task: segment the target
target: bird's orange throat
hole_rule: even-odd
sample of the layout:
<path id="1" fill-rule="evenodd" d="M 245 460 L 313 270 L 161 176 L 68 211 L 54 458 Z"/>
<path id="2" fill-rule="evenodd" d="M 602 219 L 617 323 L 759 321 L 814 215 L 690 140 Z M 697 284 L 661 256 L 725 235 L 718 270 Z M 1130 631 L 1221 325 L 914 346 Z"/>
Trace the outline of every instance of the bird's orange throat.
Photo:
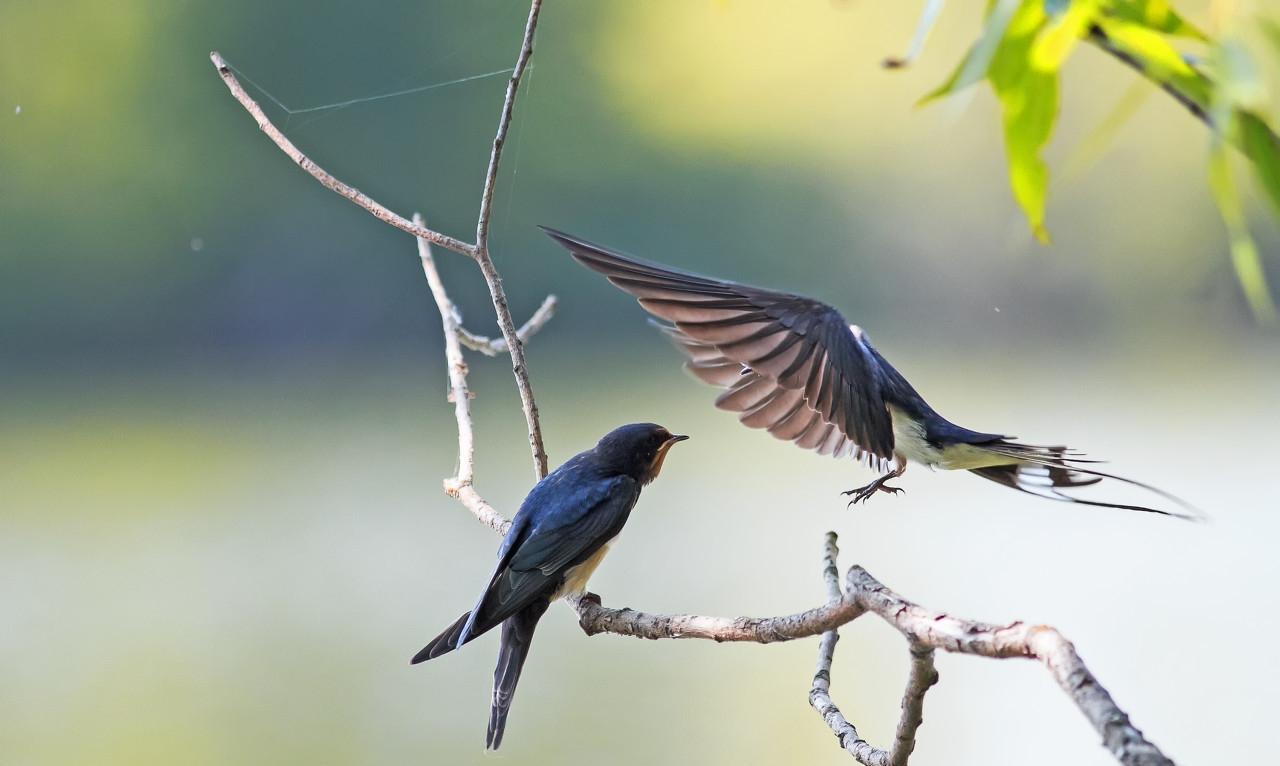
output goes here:
<path id="1" fill-rule="evenodd" d="M 646 475 L 645 484 L 652 483 L 658 476 L 664 463 L 667 454 L 670 449 L 678 440 L 672 439 L 662 444 L 658 449 L 652 463 Z"/>

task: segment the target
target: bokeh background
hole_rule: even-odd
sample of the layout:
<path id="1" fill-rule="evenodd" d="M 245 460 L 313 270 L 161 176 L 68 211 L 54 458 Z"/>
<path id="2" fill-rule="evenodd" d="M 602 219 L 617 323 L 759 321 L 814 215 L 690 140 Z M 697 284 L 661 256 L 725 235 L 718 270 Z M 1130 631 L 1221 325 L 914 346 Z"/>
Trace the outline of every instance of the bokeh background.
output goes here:
<path id="1" fill-rule="evenodd" d="M 548 2 L 503 168 L 494 216 L 493 249 L 519 320 L 553 291 L 561 310 L 527 351 L 554 464 L 621 422 L 655 420 L 696 437 L 676 450 L 593 584 L 609 605 L 716 614 L 784 614 L 819 602 L 822 533 L 839 530 L 845 555 L 922 604 L 981 619 L 1049 621 L 1065 632 L 1139 726 L 1181 763 L 1241 762 L 1266 750 L 1280 701 L 1280 669 L 1264 638 L 1280 630 L 1275 428 L 1280 397 L 1277 335 L 1251 325 L 1229 267 L 1225 236 L 1204 182 L 1205 130 L 1159 92 L 1150 96 L 1095 163 L 1078 162 L 1093 130 L 1132 84 L 1134 75 L 1088 50 L 1065 69 L 1064 113 L 1052 146 L 1051 247 L 1034 244 L 1007 190 L 998 119 L 988 91 L 916 110 L 978 32 L 981 3 L 950 3 L 916 67 L 886 72 L 878 61 L 906 48 L 917 4 L 857 2 Z M 519 2 L 34 2 L 0 4 L 0 761 L 7 764 L 480 763 L 496 637 L 421 668 L 406 659 L 474 600 L 498 541 L 439 491 L 456 458 L 437 318 L 410 239 L 316 185 L 267 142 L 220 82 L 206 58 L 212 48 L 293 110 L 489 73 L 512 64 L 527 6 Z M 805 454 L 720 414 L 631 300 L 574 265 L 534 228 L 541 222 L 686 268 L 805 292 L 835 302 L 954 421 L 1079 446 L 1205 507 L 1213 521 L 1202 525 L 1038 502 L 969 476 L 910 470 L 906 494 L 847 511 L 837 492 L 869 480 L 866 470 Z M 513 763 L 848 763 L 807 703 L 817 641 L 765 647 L 584 637 L 559 605 L 544 620 L 498 759 Z M 501 75 L 337 110 L 271 116 L 322 165 L 400 212 L 422 211 L 436 228 L 469 239 L 502 88 Z M 1086 722 L 1036 665 L 945 656 L 927 706 L 916 763 L 1109 764 Z M 899 636 L 868 618 L 844 630 L 832 682 L 836 702 L 874 743 L 890 741 L 907 662 Z M 510 514 L 533 481 L 508 363 L 473 356 L 481 492 Z M 482 282 L 471 263 L 440 252 L 443 273 L 473 331 L 496 333 Z M 1277 283 L 1277 229 L 1254 204 L 1255 233 Z"/>

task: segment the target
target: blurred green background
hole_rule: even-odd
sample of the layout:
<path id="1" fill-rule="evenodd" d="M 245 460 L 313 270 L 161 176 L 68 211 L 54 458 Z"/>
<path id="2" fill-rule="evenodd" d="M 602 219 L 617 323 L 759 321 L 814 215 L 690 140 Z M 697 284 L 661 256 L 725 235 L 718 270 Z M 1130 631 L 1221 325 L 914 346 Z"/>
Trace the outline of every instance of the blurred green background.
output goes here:
<path id="1" fill-rule="evenodd" d="M 1238 761 L 1260 750 L 1280 699 L 1278 660 L 1242 647 L 1276 630 L 1278 493 L 1271 479 L 1280 357 L 1275 335 L 1252 327 L 1230 270 L 1222 228 L 1204 182 L 1205 129 L 1155 92 L 1094 165 L 1063 170 L 1135 77 L 1091 50 L 1066 68 L 1063 118 L 1051 148 L 1053 246 L 1036 246 L 1008 191 L 997 116 L 988 91 L 918 110 L 912 104 L 946 74 L 978 30 L 981 3 L 950 3 L 917 67 L 890 73 L 877 64 L 906 46 L 919 8 L 872 2 L 547 2 L 496 197 L 492 246 L 519 321 L 552 291 L 562 307 L 528 352 L 554 464 L 621 422 L 653 419 L 696 437 L 677 450 L 592 585 L 609 605 L 718 614 L 788 613 L 818 603 L 822 532 L 840 530 L 845 556 L 924 605 L 985 619 L 1049 621 L 1068 634 L 1134 721 L 1181 763 Z M 495 638 L 412 670 L 406 659 L 475 599 L 497 540 L 438 490 L 456 460 L 438 322 L 410 239 L 316 185 L 272 146 L 228 94 L 206 58 L 212 48 L 294 110 L 466 77 L 511 66 L 527 7 L 521 2 L 61 2 L 5 2 L 0 9 L 0 762 L 9 763 L 480 763 Z M 1078 446 L 1208 509 L 1207 526 L 1048 504 L 966 476 L 910 470 L 906 494 L 848 512 L 836 492 L 869 480 L 866 470 L 805 454 L 719 414 L 631 300 L 572 263 L 534 228 L 542 222 L 685 268 L 811 293 L 843 308 L 943 413 L 967 426 Z M 514 763 L 833 763 L 848 762 L 807 702 L 817 642 L 764 647 L 583 637 L 565 608 L 544 620 L 499 759 Z M 435 228 L 469 239 L 505 77 L 498 76 L 338 110 L 272 117 L 317 162 L 399 212 L 422 211 Z M 917 750 L 919 764 L 1020 763 L 1110 763 L 1083 719 L 1035 665 L 943 657 Z M 836 702 L 874 743 L 890 742 L 907 661 L 900 639 L 884 626 L 864 619 L 844 630 L 832 680 Z M 474 357 L 480 491 L 510 514 L 533 480 L 507 362 Z M 470 263 L 442 251 L 440 266 L 473 331 L 496 333 L 483 283 Z M 1277 227 L 1259 213 L 1254 230 L 1277 284 Z"/>

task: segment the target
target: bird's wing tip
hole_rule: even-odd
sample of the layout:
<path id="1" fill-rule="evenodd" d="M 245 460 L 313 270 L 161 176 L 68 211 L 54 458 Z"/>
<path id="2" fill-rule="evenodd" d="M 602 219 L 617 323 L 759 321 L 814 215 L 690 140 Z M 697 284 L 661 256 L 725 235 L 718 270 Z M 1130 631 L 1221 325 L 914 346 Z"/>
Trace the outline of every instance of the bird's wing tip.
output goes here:
<path id="1" fill-rule="evenodd" d="M 578 238 L 568 233 L 550 226 L 538 224 L 538 228 L 544 233 L 550 237 L 562 243 L 577 243 L 582 242 Z"/>

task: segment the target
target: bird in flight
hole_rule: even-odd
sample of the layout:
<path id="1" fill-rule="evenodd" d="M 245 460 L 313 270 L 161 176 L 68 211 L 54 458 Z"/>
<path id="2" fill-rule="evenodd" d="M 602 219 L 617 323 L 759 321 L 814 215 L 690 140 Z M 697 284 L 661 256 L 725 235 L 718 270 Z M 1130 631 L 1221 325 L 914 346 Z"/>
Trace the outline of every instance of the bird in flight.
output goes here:
<path id="1" fill-rule="evenodd" d="M 866 485 L 844 493 L 853 505 L 880 492 L 897 493 L 902 489 L 885 483 L 903 474 L 909 461 L 946 470 L 965 470 L 1008 487 L 1046 499 L 1190 518 L 1187 513 L 1073 497 L 1066 492 L 1110 479 L 1146 489 L 1194 513 L 1195 509 L 1173 495 L 1146 484 L 1097 470 L 1096 463 L 1065 447 L 1023 444 L 1004 434 L 974 431 L 954 424 L 935 412 L 910 383 L 873 347 L 860 327 L 848 323 L 834 307 L 802 296 L 710 278 L 626 256 L 562 232 L 541 227 L 580 263 L 636 298 L 688 358 L 684 366 L 697 378 L 726 390 L 716 399 L 716 407 L 738 413 L 741 423 L 825 455 L 860 460 L 882 475 Z"/>
<path id="2" fill-rule="evenodd" d="M 514 691 L 526 659 L 535 627 L 551 602 L 566 594 L 585 592 L 586 583 L 627 521 L 643 486 L 657 478 L 670 447 L 688 438 L 649 422 L 621 426 L 601 438 L 594 448 L 578 454 L 536 484 L 521 505 L 499 549 L 497 565 L 478 603 L 411 658 L 412 665 L 446 654 L 495 627 L 502 626 L 499 654 L 495 672 L 486 748 L 495 750 L 500 747 Z"/>

